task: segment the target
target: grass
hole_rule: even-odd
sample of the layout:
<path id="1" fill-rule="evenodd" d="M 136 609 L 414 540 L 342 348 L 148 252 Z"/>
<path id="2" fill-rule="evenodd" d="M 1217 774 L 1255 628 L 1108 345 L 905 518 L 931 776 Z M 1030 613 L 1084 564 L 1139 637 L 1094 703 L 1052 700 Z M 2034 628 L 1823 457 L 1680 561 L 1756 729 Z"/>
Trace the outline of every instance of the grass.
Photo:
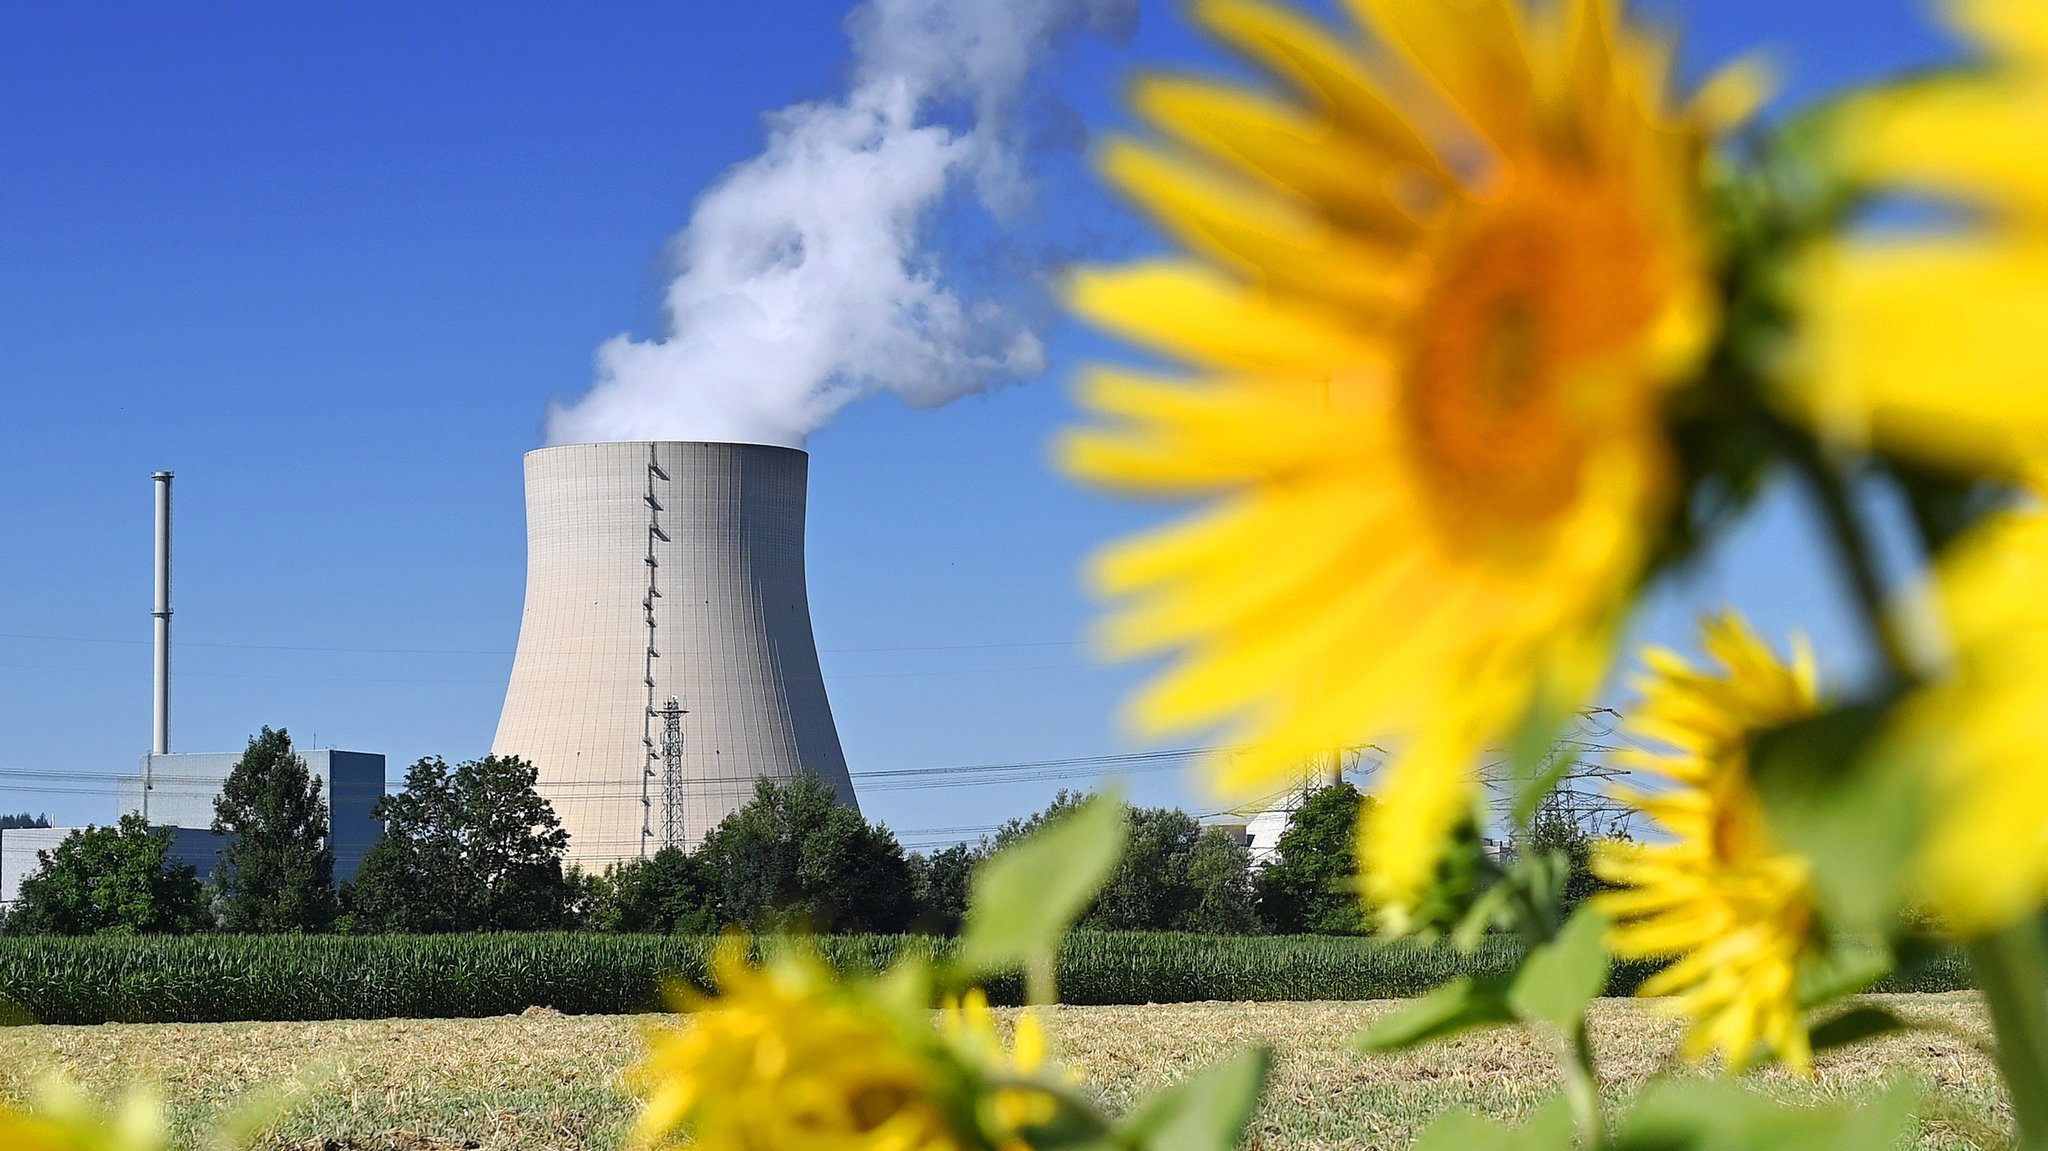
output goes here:
<path id="1" fill-rule="evenodd" d="M 186 1146 L 193 1131 L 255 1089 L 325 1066 L 327 1078 L 263 1142 L 266 1148 L 312 1151 L 441 1151 L 470 1146 L 496 1151 L 579 1151 L 616 1148 L 632 1116 L 632 1103 L 614 1090 L 615 1075 L 635 1058 L 648 1017 L 529 1014 L 483 1019 L 18 1027 L 0 1031 L 0 1094 L 19 1099 L 39 1073 L 55 1068 L 105 1095 L 136 1076 L 162 1084 Z M 1345 1038 L 1396 1004 L 1378 1002 L 1202 1003 L 1124 1007 L 1063 1007 L 1051 1013 L 1049 1024 L 1063 1057 L 1113 1107 L 1242 1045 L 1267 1042 L 1279 1053 L 1274 1078 L 1250 1145 L 1265 1150 L 1405 1147 L 1431 1118 L 1455 1106 L 1503 1117 L 1526 1114 L 1554 1082 L 1547 1048 L 1537 1036 L 1510 1028 L 1472 1035 L 1398 1057 L 1364 1058 L 1345 1049 Z M 1769 1092 L 1795 1102 L 1855 1099 L 1902 1075 L 1926 1085 L 1918 1146 L 1947 1149 L 1991 1146 L 2009 1116 L 1983 1045 L 1988 1031 L 1974 994 L 1879 996 L 1914 1021 L 1931 1027 L 1823 1058 L 1813 1081 L 1801 1082 L 1772 1071 L 1754 1077 Z M 1672 1073 L 1678 1028 L 1642 1003 L 1603 1000 L 1594 1014 L 1594 1031 L 1617 1106 L 1651 1076 Z"/>

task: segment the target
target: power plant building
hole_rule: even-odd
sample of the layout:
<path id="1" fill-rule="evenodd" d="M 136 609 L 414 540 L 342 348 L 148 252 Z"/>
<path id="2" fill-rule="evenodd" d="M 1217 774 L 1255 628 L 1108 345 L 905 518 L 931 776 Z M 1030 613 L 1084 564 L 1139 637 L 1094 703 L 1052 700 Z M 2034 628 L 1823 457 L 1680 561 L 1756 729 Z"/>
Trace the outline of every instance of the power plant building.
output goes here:
<path id="1" fill-rule="evenodd" d="M 211 834 L 215 800 L 243 752 L 145 754 L 137 774 L 118 777 L 116 784 L 121 814 L 141 814 L 149 823 Z M 382 834 L 382 823 L 371 815 L 375 805 L 385 794 L 386 757 L 382 754 L 324 748 L 295 749 L 313 778 L 320 780 L 322 798 L 329 808 L 328 842 L 334 853 L 336 882 L 353 878 L 364 856 Z M 210 862 L 186 853 L 185 862 L 194 864 L 202 874 L 210 873 Z M 178 841 L 181 852 L 188 838 L 181 834 Z"/>
<path id="2" fill-rule="evenodd" d="M 151 826 L 172 828 L 172 860 L 194 867 L 201 879 L 210 877 L 222 850 L 233 837 L 213 834 L 214 802 L 242 752 L 149 754 L 143 757 L 136 774 L 117 776 L 115 783 L 120 815 L 140 814 Z M 354 878 L 363 858 L 382 833 L 382 824 L 372 814 L 376 802 L 385 795 L 385 755 L 319 747 L 295 751 L 322 785 L 322 798 L 329 808 L 328 842 L 334 853 L 334 879 L 339 882 Z M 17 901 L 21 880 L 40 867 L 39 852 L 53 851 L 76 827 L 9 829 L 0 832 L 0 906 Z"/>
<path id="3" fill-rule="evenodd" d="M 173 472 L 153 472 L 155 541 L 154 545 L 152 728 L 151 751 L 141 758 L 136 774 L 115 777 L 120 816 L 139 815 L 152 826 L 172 830 L 171 859 L 194 868 L 202 878 L 210 877 L 230 836 L 214 834 L 215 801 L 243 752 L 170 753 L 171 701 L 171 491 Z M 326 840 L 334 855 L 335 881 L 352 880 L 367 852 L 382 834 L 382 824 L 372 813 L 385 792 L 385 757 L 380 754 L 322 748 L 296 751 L 319 781 L 329 815 Z M 55 850 L 77 827 L 7 829 L 0 832 L 0 906 L 17 902 L 21 881 L 41 867 L 41 854 Z"/>
<path id="4" fill-rule="evenodd" d="M 590 868 L 651 854 L 668 843 L 692 849 L 712 827 L 748 800 L 758 779 L 790 780 L 805 772 L 818 775 L 851 807 L 856 801 L 822 680 L 809 611 L 803 558 L 808 455 L 799 449 L 751 444 L 679 442 L 606 442 L 546 447 L 525 455 L 528 540 L 527 588 L 517 652 L 492 751 L 534 763 L 539 787 L 570 833 L 569 859 Z"/>

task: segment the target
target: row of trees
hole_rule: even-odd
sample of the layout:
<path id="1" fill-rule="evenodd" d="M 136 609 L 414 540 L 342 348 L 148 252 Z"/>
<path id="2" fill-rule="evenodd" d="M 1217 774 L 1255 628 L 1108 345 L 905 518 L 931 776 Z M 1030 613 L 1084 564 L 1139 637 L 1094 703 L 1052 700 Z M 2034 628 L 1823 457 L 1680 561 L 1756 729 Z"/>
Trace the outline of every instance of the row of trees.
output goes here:
<path id="1" fill-rule="evenodd" d="M 959 928 L 973 871 L 987 856 L 1078 805 L 1084 796 L 1063 790 L 1044 811 L 1009 821 L 991 838 L 923 854 L 907 853 L 888 829 L 837 803 L 830 787 L 807 775 L 789 783 L 761 780 L 751 801 L 711 831 L 693 853 L 667 848 L 647 860 L 615 865 L 586 883 L 586 923 L 597 930 L 632 932 L 701 931 L 734 924 L 761 929 L 951 933 Z M 1081 926 L 1117 930 L 1176 930 L 1225 934 L 1263 931 L 1249 851 L 1238 837 L 1221 828 L 1204 828 L 1185 812 L 1169 808 L 1133 808 L 1130 814 L 1130 845 L 1117 869 L 1083 919 Z"/>
<path id="2" fill-rule="evenodd" d="M 578 886 L 561 862 L 568 840 L 551 808 L 535 791 L 535 769 L 517 758 L 491 756 L 452 768 L 437 756 L 412 765 L 403 791 L 383 797 L 373 811 L 386 830 L 362 861 L 353 880 L 336 888 L 323 783 L 294 750 L 287 732 L 266 727 L 252 739 L 217 796 L 211 832 L 224 837 L 208 882 L 175 857 L 175 831 L 127 814 L 112 826 L 87 828 L 67 836 L 24 881 L 4 929 L 16 934 L 178 933 L 212 928 L 236 933 L 524 930 L 575 926 Z"/>
<path id="3" fill-rule="evenodd" d="M 252 739 L 218 796 L 212 831 L 226 838 L 209 882 L 174 859 L 174 832 L 132 817 L 72 834 L 26 880 L 4 928 L 11 933 L 340 932 L 361 933 L 588 929 L 615 932 L 705 932 L 736 925 L 758 930 L 951 933 L 959 929 L 972 872 L 988 856 L 1077 807 L 1085 796 L 1063 789 L 1043 811 L 1005 823 L 992 837 L 927 853 L 907 853 L 890 830 L 845 807 L 817 777 L 758 782 L 753 799 L 710 831 L 693 852 L 671 848 L 588 875 L 563 864 L 569 838 L 523 759 L 493 756 L 452 766 L 436 756 L 414 763 L 400 792 L 382 798 L 374 810 L 385 829 L 350 881 L 336 888 L 323 789 L 283 730 L 265 729 Z M 1210 933 L 1362 933 L 1369 923 L 1353 886 L 1361 793 L 1343 782 L 1303 797 L 1269 860 L 1257 868 L 1242 838 L 1171 807 L 1129 807 L 1127 851 L 1080 923 L 1085 928 Z M 1590 842 L 1582 830 L 1545 824 L 1544 834 L 1568 853 L 1581 872 Z"/>

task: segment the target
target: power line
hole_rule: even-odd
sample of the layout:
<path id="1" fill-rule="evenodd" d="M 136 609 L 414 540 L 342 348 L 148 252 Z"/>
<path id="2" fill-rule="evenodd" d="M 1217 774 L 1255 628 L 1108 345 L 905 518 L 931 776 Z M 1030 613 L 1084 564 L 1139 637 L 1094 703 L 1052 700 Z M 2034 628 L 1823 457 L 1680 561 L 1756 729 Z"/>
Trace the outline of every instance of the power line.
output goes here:
<path id="1" fill-rule="evenodd" d="M 1027 781 L 1098 774 L 1127 774 L 1176 768 L 1190 756 L 1223 749 L 1218 747 L 1191 747 L 1152 751 L 989 763 L 975 763 L 904 769 L 876 769 L 849 772 L 853 778 L 879 780 L 870 790 L 885 791 L 927 786 L 952 786 Z M 17 780 L 55 781 L 68 783 L 99 782 L 101 792 L 121 782 L 138 782 L 140 773 L 16 768 L 0 768 L 0 790 L 37 790 L 33 787 L 6 782 Z M 165 775 L 160 768 L 154 775 L 155 790 L 217 786 L 218 780 L 211 776 Z M 617 781 L 594 780 L 588 781 L 563 781 L 549 785 L 551 790 L 574 792 L 574 798 L 606 798 L 603 792 L 576 791 L 581 788 L 618 787 Z M 719 776 L 703 776 L 683 781 L 688 787 L 730 784 L 751 787 L 760 777 L 750 774 Z M 941 782 L 921 783 L 914 781 L 935 779 Z"/>
<path id="2" fill-rule="evenodd" d="M 215 650 L 455 656 L 507 656 L 515 654 L 514 649 L 462 649 L 281 644 L 212 643 L 184 640 L 178 647 Z M 818 648 L 821 654 L 849 654 L 984 650 L 1086 646 L 1087 640 L 1061 640 L 927 645 Z M 131 638 L 71 636 L 19 633 L 0 633 L 0 639 L 32 641 L 124 645 L 147 645 L 150 639 Z M 538 654 L 576 654 L 569 651 L 543 651 Z"/>
<path id="3" fill-rule="evenodd" d="M 505 677 L 414 677 L 379 675 L 352 676 L 181 670 L 180 676 L 197 678 L 382 684 L 503 685 Z M 1088 663 L 1048 664 L 861 673 L 833 673 L 825 677 L 832 682 L 850 680 L 946 677 L 962 675 L 1049 671 L 1086 671 L 1106 666 Z M 102 668 L 55 664 L 10 662 L 0 662 L 0 667 L 22 670 L 74 672 L 93 675 L 139 674 L 139 668 Z M 529 683 L 571 685 L 605 682 L 605 677 L 528 676 Z"/>

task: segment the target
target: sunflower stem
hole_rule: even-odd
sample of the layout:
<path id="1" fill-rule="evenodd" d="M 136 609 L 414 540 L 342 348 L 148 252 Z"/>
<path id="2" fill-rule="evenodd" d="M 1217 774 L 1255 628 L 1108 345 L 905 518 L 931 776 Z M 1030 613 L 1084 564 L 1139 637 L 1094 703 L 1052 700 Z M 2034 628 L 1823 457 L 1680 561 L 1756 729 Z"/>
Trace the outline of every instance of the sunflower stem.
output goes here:
<path id="1" fill-rule="evenodd" d="M 1604 1143 L 1604 1122 L 1597 1071 L 1597 1066 L 1586 1022 L 1582 1017 L 1568 1039 L 1568 1048 L 1562 1061 L 1565 1073 L 1565 1092 L 1572 1108 L 1582 1148 L 1598 1149 Z"/>
<path id="2" fill-rule="evenodd" d="M 1566 1034 L 1559 1054 L 1565 1082 L 1565 1093 L 1573 1112 L 1581 1146 L 1591 1149 L 1600 1147 L 1604 1140 L 1604 1118 L 1600 1097 L 1596 1058 L 1585 1019 L 1581 1016 L 1576 1026 Z M 1553 942 L 1559 934 L 1560 918 L 1555 909 L 1546 909 L 1528 888 L 1511 877 L 1501 881 L 1515 884 L 1511 904 L 1518 931 L 1530 951 Z"/>
<path id="3" fill-rule="evenodd" d="M 1893 686 L 1914 680 L 1913 662 L 1898 631 L 1869 536 L 1853 506 L 1841 473 L 1822 459 L 1812 444 L 1804 449 L 1793 454 L 1798 467 L 1819 502 L 1841 570 L 1845 573 L 1874 647 L 1884 660 L 1888 679 Z"/>
<path id="4" fill-rule="evenodd" d="M 1053 1005 L 1058 1003 L 1058 997 L 1054 972 L 1055 956 L 1049 953 L 1032 957 L 1025 967 L 1026 1001 L 1030 1006 Z"/>
<path id="5" fill-rule="evenodd" d="M 2044 992 L 2048 987 L 2040 925 L 2029 916 L 2001 930 L 1972 940 L 1968 950 L 1989 1008 L 1996 1037 L 1998 1063 L 2015 1116 L 2018 1147 L 2035 1151 L 2048 1148 L 2048 1005 L 2044 1005 Z"/>

